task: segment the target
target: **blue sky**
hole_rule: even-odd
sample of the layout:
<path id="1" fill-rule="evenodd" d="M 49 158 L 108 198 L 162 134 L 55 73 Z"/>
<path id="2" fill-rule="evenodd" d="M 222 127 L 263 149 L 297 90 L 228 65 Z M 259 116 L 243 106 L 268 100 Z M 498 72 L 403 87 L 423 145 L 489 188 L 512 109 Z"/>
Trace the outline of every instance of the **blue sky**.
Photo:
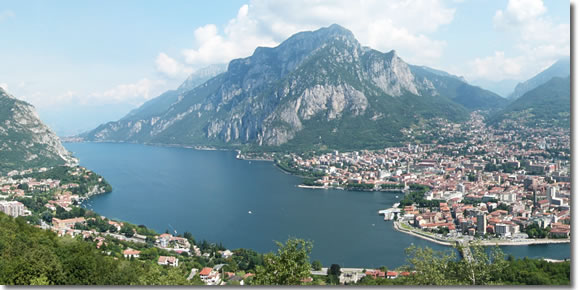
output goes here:
<path id="1" fill-rule="evenodd" d="M 256 46 L 274 46 L 296 32 L 337 23 L 350 29 L 362 43 L 382 51 L 395 49 L 406 62 L 430 66 L 463 76 L 471 81 L 525 80 L 563 56 L 569 55 L 569 1 L 518 0 L 500 1 L 467 0 L 373 1 L 369 0 L 353 1 L 347 0 L 325 1 L 288 0 L 276 1 L 257 0 L 239 1 L 16 1 L 0 0 L 0 64 L 0 85 L 17 97 L 27 100 L 36 106 L 42 118 L 61 135 L 78 133 L 104 122 L 118 119 L 136 106 L 168 89 L 176 88 L 191 72 L 208 65 L 250 55 Z"/>

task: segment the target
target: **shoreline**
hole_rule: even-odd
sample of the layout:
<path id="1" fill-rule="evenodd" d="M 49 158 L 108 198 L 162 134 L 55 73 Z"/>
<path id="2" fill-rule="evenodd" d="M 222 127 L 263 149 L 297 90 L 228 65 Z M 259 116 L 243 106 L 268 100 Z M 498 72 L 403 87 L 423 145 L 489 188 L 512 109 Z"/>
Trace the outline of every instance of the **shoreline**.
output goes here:
<path id="1" fill-rule="evenodd" d="M 103 141 L 64 141 L 68 143 L 113 143 L 117 144 L 121 143 L 132 144 L 139 144 L 148 146 L 163 147 L 173 147 L 184 148 L 202 151 L 232 151 L 236 152 L 235 158 L 239 160 L 256 161 L 266 161 L 273 162 L 275 166 L 284 173 L 301 178 L 308 178 L 308 177 L 295 174 L 286 170 L 277 164 L 271 159 L 244 158 L 239 149 L 222 149 L 206 146 L 191 146 L 176 144 L 139 143 L 135 142 Z M 479 243 L 484 246 L 523 246 L 547 244 L 554 244 L 571 243 L 571 239 L 532 239 L 534 240 L 522 241 L 484 241 L 480 240 Z M 398 231 L 407 234 L 441 245 L 448 246 L 453 246 L 458 241 L 452 241 L 442 240 L 410 230 L 399 227 L 398 221 L 393 221 L 393 228 Z M 302 184 L 298 184 L 297 187 L 309 189 L 322 189 L 326 190 L 330 189 L 343 190 L 349 190 L 342 187 L 316 186 L 310 186 Z M 373 190 L 365 190 L 371 192 L 405 192 L 402 190 Z M 88 200 L 92 197 L 99 194 L 94 194 L 87 197 L 82 201 Z"/>
<path id="2" fill-rule="evenodd" d="M 491 241 L 479 240 L 478 243 L 484 246 L 528 246 L 533 245 L 552 244 L 556 244 L 571 243 L 571 240 L 567 239 L 532 239 L 524 241 Z M 410 230 L 400 227 L 398 221 L 393 221 L 393 228 L 398 231 L 407 234 L 432 242 L 442 245 L 448 246 L 452 246 L 458 241 L 448 241 L 440 240 L 436 237 L 432 237 Z M 471 245 L 472 241 L 469 242 Z"/>
<path id="3" fill-rule="evenodd" d="M 274 159 L 264 158 L 250 158 L 244 157 L 239 149 L 229 148 L 221 148 L 209 146 L 201 146 L 178 144 L 156 143 L 145 143 L 135 142 L 115 141 L 111 140 L 95 141 L 89 141 L 81 140 L 79 141 L 65 140 L 63 138 L 62 143 L 100 143 L 123 144 L 133 144 L 149 146 L 157 147 L 161 147 L 182 148 L 195 150 L 200 151 L 232 151 L 237 153 L 235 158 L 239 160 L 256 161 L 265 161 L 274 162 Z"/>

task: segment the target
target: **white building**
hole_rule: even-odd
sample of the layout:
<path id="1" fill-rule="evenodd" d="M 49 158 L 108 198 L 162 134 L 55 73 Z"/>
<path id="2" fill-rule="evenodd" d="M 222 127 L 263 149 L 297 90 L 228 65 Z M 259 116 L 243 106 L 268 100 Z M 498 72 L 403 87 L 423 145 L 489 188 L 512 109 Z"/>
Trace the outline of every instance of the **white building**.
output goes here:
<path id="1" fill-rule="evenodd" d="M 170 256 L 160 256 L 158 260 L 158 264 L 161 265 L 168 265 L 173 267 L 177 267 L 178 265 L 178 258 Z"/>
<path id="2" fill-rule="evenodd" d="M 206 267 L 207 268 L 203 268 L 200 272 L 200 279 L 207 285 L 217 285 L 221 282 L 221 278 L 219 272 L 213 270 L 212 268 Z"/>
<path id="3" fill-rule="evenodd" d="M 0 211 L 11 216 L 16 217 L 26 215 L 26 211 L 24 205 L 21 203 L 17 201 L 4 201 L 0 202 Z"/>
<path id="4" fill-rule="evenodd" d="M 501 236 L 506 236 L 510 235 L 509 226 L 506 224 L 499 223 L 495 225 L 495 233 Z"/>

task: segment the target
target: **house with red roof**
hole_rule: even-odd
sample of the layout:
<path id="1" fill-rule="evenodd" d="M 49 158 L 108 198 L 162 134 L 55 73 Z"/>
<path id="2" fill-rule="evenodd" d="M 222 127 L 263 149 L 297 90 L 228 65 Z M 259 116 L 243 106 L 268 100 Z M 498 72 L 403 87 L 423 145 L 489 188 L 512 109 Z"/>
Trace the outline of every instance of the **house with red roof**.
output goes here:
<path id="1" fill-rule="evenodd" d="M 173 267 L 177 267 L 178 265 L 178 258 L 171 256 L 160 256 L 158 260 L 158 264 L 161 265 L 168 265 Z"/>
<path id="2" fill-rule="evenodd" d="M 123 254 L 125 258 L 138 258 L 140 254 L 140 251 L 129 248 L 125 250 L 124 250 Z"/>

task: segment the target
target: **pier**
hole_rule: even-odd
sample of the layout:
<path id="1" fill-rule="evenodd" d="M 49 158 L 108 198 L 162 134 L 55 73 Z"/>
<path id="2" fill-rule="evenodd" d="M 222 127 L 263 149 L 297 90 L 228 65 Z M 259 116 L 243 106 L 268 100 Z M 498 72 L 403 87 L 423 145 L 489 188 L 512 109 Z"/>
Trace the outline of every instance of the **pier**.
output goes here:
<path id="1" fill-rule="evenodd" d="M 389 220 L 393 220 L 395 216 L 399 214 L 401 211 L 402 210 L 398 208 L 399 204 L 400 203 L 395 203 L 392 208 L 381 210 L 378 211 L 379 216 L 380 215 L 384 215 L 384 219 L 385 221 Z"/>

